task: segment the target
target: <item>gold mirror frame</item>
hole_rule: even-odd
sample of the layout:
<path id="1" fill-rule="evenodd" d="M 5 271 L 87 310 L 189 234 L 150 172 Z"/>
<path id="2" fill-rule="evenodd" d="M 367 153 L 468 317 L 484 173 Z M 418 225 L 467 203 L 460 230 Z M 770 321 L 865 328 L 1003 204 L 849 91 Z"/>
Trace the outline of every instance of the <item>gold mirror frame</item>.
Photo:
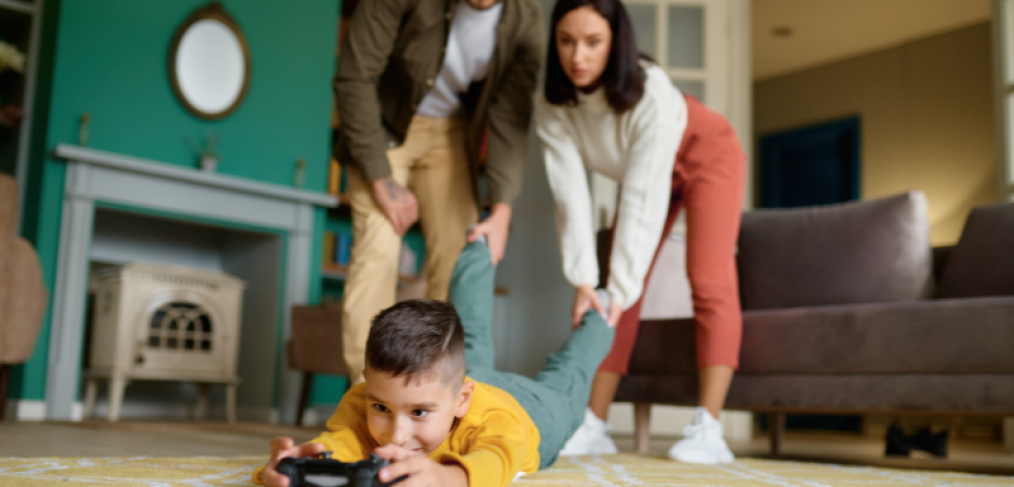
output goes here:
<path id="1" fill-rule="evenodd" d="M 194 11 L 180 26 L 175 32 L 171 45 L 168 60 L 169 79 L 175 96 L 188 112 L 200 118 L 208 120 L 217 120 L 226 117 L 235 111 L 243 103 L 249 87 L 251 74 L 251 59 L 249 46 L 247 40 L 235 19 L 227 13 L 219 1 L 213 1 Z M 203 20 L 215 20 L 220 22 L 230 29 L 235 36 L 241 48 L 244 61 L 244 69 L 242 86 L 239 93 L 231 105 L 223 111 L 214 113 L 206 112 L 194 106 L 187 98 L 180 87 L 177 70 L 177 55 L 183 37 L 194 24 Z"/>

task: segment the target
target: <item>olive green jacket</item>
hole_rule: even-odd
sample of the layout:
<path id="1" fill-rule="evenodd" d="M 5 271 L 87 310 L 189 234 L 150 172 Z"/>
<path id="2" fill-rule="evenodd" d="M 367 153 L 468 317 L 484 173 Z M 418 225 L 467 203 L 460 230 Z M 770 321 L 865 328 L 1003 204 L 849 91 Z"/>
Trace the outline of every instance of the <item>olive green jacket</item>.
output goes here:
<path id="1" fill-rule="evenodd" d="M 366 179 L 370 181 L 389 176 L 392 172 L 385 151 L 401 144 L 419 104 L 428 93 L 442 67 L 445 48 L 457 0 L 363 0 L 354 12 L 334 85 L 341 121 L 335 156 L 341 163 L 352 163 L 361 169 Z M 527 150 L 527 136 L 532 107 L 532 97 L 541 65 L 544 47 L 541 8 L 536 0 L 500 0 L 505 2 L 496 32 L 497 41 L 485 80 L 474 83 L 462 98 L 463 114 L 467 120 L 466 147 L 474 178 L 479 174 L 479 160 L 483 134 L 488 127 L 486 174 L 489 204 L 501 202 L 512 205 L 520 192 Z"/>

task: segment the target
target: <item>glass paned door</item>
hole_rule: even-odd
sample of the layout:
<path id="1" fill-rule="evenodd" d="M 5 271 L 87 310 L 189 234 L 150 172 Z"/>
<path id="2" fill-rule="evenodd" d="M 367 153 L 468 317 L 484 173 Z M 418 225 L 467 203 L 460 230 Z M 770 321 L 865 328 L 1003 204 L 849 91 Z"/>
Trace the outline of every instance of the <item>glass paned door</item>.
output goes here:
<path id="1" fill-rule="evenodd" d="M 657 42 L 657 26 L 656 17 L 657 7 L 653 4 L 628 4 L 626 7 L 634 29 L 637 44 L 639 51 L 653 58 L 657 58 L 656 46 Z"/>
<path id="2" fill-rule="evenodd" d="M 749 57 L 749 45 L 748 32 L 738 32 L 744 28 L 734 26 L 749 25 L 749 8 L 747 0 L 626 0 L 624 4 L 632 21 L 639 50 L 652 58 L 665 70 L 676 87 L 684 93 L 694 96 L 713 109 L 730 118 L 740 135 L 744 148 L 748 146 L 748 122 L 736 123 L 737 116 L 745 121 L 749 118 L 749 96 L 734 96 L 741 82 L 748 94 L 750 82 L 749 63 L 736 75 L 741 77 L 732 81 L 730 73 L 735 58 Z M 601 228 L 611 223 L 615 212 L 618 189 L 616 183 L 603 176 L 593 174 L 590 180 L 596 224 Z"/>
<path id="3" fill-rule="evenodd" d="M 695 69 L 704 69 L 704 7 L 698 6 L 668 5 L 668 12 L 667 40 L 668 56 L 667 63 L 669 67 Z"/>
<path id="4" fill-rule="evenodd" d="M 700 99 L 712 108 L 725 113 L 728 103 L 722 84 L 726 83 L 726 76 L 730 45 L 728 38 L 728 0 L 628 0 L 625 4 L 631 17 L 640 50 L 654 59 L 668 74 L 678 88 Z"/>

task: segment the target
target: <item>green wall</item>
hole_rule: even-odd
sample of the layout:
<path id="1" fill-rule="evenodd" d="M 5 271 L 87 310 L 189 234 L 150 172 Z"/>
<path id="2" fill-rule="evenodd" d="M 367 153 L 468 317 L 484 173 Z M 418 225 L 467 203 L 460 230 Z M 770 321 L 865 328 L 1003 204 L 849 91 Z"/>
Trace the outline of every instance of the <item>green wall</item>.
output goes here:
<path id="1" fill-rule="evenodd" d="M 245 32 L 251 51 L 252 77 L 246 99 L 234 113 L 220 121 L 204 121 L 189 114 L 176 100 L 167 78 L 167 58 L 174 31 L 192 11 L 208 2 L 200 0 L 47 0 L 47 22 L 40 59 L 41 80 L 33 147 L 22 232 L 37 246 L 47 287 L 54 290 L 65 164 L 48 156 L 57 143 L 77 143 L 81 114 L 90 113 L 88 147 L 196 168 L 196 156 L 187 140 L 201 143 L 210 129 L 218 136 L 219 173 L 285 185 L 293 185 L 296 159 L 306 159 L 306 189 L 325 190 L 330 139 L 331 78 L 334 71 L 339 0 L 303 0 L 288 2 L 265 0 L 226 0 L 221 2 Z M 32 358 L 16 371 L 11 396 L 26 399 L 44 399 L 50 319 L 47 315 Z M 325 213 L 321 208 L 316 215 L 315 254 L 319 256 Z M 313 266 L 310 299 L 314 303 L 320 296 L 319 268 Z"/>

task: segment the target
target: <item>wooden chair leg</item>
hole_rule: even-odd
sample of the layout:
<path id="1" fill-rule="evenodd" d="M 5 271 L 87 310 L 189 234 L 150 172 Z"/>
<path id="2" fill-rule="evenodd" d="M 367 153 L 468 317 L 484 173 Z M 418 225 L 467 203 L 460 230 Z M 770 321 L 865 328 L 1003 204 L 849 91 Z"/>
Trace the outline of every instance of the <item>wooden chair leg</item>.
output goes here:
<path id="1" fill-rule="evenodd" d="M 777 456 L 781 454 L 783 440 L 785 428 L 785 421 L 786 417 L 785 413 L 769 413 L 768 415 L 770 439 L 770 455 Z"/>
<path id="2" fill-rule="evenodd" d="M 296 426 L 303 426 L 304 413 L 308 405 L 312 386 L 313 372 L 304 372 L 303 381 L 301 388 L 300 398 L 297 411 Z"/>
<path id="3" fill-rule="evenodd" d="M 1003 420 L 1003 440 L 1005 448 L 1011 453 L 1014 453 L 1014 417 L 1005 417 Z"/>
<path id="4" fill-rule="evenodd" d="M 635 423 L 635 448 L 637 452 L 643 454 L 648 453 L 650 436 L 650 423 L 651 403 L 639 403 L 634 403 Z"/>
<path id="5" fill-rule="evenodd" d="M 6 364 L 0 364 L 0 423 L 5 419 L 6 404 L 8 397 L 11 370 L 11 366 Z"/>

